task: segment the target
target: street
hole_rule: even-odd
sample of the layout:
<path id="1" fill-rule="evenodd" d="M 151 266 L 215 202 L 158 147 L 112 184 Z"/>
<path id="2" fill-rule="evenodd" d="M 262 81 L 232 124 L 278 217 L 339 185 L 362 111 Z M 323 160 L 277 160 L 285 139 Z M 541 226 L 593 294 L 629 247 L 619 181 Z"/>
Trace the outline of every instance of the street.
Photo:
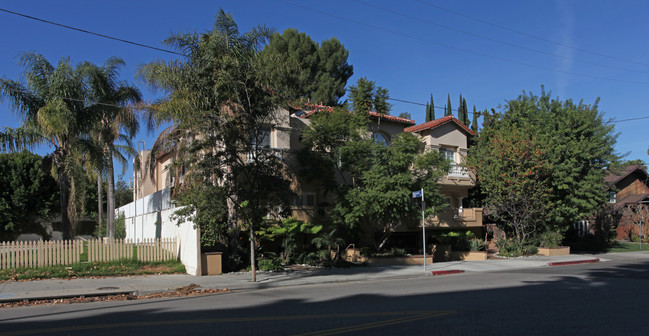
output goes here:
<path id="1" fill-rule="evenodd" d="M 114 335 L 118 333 L 144 335 L 216 334 L 221 335 L 353 335 L 479 335 L 647 335 L 644 309 L 648 301 L 649 262 L 644 258 L 629 257 L 603 263 L 494 272 L 479 272 L 440 276 L 424 276 L 412 278 L 334 283 L 253 290 L 197 297 L 11 308 L 0 310 L 0 335 L 58 334 L 63 335 Z"/>

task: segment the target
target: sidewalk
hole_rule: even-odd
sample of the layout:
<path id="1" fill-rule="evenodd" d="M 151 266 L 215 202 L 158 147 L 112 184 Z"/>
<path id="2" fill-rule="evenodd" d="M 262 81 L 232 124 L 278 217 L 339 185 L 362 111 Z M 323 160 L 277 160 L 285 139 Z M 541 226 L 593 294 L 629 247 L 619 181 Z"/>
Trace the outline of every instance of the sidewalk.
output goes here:
<path id="1" fill-rule="evenodd" d="M 629 252 L 594 255 L 583 254 L 549 257 L 537 256 L 498 260 L 443 262 L 427 265 L 425 273 L 422 265 L 398 266 L 378 266 L 281 272 L 258 272 L 256 284 L 250 281 L 251 273 L 232 273 L 216 276 L 160 275 L 63 280 L 59 279 L 0 283 L 0 303 L 41 299 L 53 299 L 86 296 L 100 296 L 114 294 L 133 294 L 142 295 L 173 290 L 180 287 L 196 284 L 203 289 L 215 289 L 246 290 L 286 286 L 383 279 L 431 276 L 433 271 L 458 270 L 468 272 L 486 272 L 504 270 L 547 267 L 550 262 L 584 262 L 596 259 L 603 262 L 610 260 L 636 258 L 649 259 L 649 252 Z"/>

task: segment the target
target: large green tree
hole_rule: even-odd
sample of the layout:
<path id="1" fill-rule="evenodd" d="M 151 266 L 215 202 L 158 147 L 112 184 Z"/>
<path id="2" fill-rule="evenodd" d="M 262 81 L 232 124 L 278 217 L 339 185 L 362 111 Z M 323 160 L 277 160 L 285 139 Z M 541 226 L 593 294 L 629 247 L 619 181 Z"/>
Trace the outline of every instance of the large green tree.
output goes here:
<path id="1" fill-rule="evenodd" d="M 39 227 L 38 220 L 50 219 L 53 214 L 57 212 L 58 191 L 56 182 L 50 174 L 51 159 L 43 158 L 38 155 L 24 151 L 19 153 L 0 154 L 0 240 L 12 240 L 17 234 L 37 232 Z"/>
<path id="2" fill-rule="evenodd" d="M 296 29 L 290 28 L 281 33 L 273 33 L 268 44 L 261 53 L 263 64 L 267 68 L 274 87 L 291 100 L 302 98 L 307 98 L 317 103 L 321 103 L 325 105 L 334 106 L 339 104 L 339 99 L 344 96 L 346 83 L 353 73 L 353 67 L 347 63 L 348 52 L 336 37 L 324 41 L 319 45 L 304 33 L 300 33 Z"/>
<path id="3" fill-rule="evenodd" d="M 393 232 L 406 223 L 416 221 L 419 217 L 421 206 L 411 201 L 412 191 L 423 188 L 425 193 L 430 216 L 432 209 L 439 209 L 443 203 L 437 181 L 448 172 L 449 164 L 438 151 L 423 152 L 424 146 L 416 136 L 410 133 L 402 133 L 394 138 L 390 146 L 365 140 L 350 142 L 342 147 L 342 159 L 354 179 L 354 183 L 343 188 L 333 214 L 335 220 L 353 230 L 361 230 L 366 232 L 368 237 L 373 237 L 371 243 L 374 249 L 379 250 L 383 248 Z"/>
<path id="4" fill-rule="evenodd" d="M 107 178 L 107 215 L 108 237 L 113 239 L 115 231 L 115 193 L 114 164 L 112 160 L 116 159 L 125 168 L 128 162 L 127 157 L 135 155 L 131 140 L 136 134 L 139 128 L 138 119 L 132 104 L 141 102 L 141 93 L 137 88 L 119 80 L 119 71 L 125 64 L 121 58 L 112 57 L 107 60 L 103 66 L 98 66 L 87 62 L 81 65 L 89 87 L 89 97 L 92 103 L 88 108 L 89 112 L 98 116 L 98 122 L 96 122 L 92 133 L 101 153 L 101 162 L 104 169 L 98 169 L 98 199 L 101 205 L 101 177 L 104 170 Z M 99 217 L 100 224 L 103 218 Z"/>
<path id="5" fill-rule="evenodd" d="M 357 80 L 356 85 L 350 87 L 349 98 L 351 101 L 351 109 L 355 114 L 365 115 L 372 110 L 377 113 L 382 114 L 389 114 L 392 106 L 386 101 L 390 99 L 388 89 L 376 85 L 375 81 L 371 81 L 365 77 L 362 77 Z"/>
<path id="6" fill-rule="evenodd" d="M 495 174 L 485 174 L 499 163 L 488 160 L 498 142 L 497 135 L 508 134 L 522 134 L 543 153 L 543 158 L 537 158 L 547 172 L 544 179 L 533 174 L 526 178 L 541 181 L 550 190 L 545 202 L 547 206 L 543 215 L 543 225 L 549 230 L 561 230 L 574 222 L 593 215 L 606 200 L 604 181 L 605 169 L 616 163 L 618 158 L 614 150 L 616 139 L 613 125 L 605 123 L 602 115 L 597 108 L 597 102 L 593 105 L 577 104 L 570 100 L 563 101 L 551 98 L 549 93 L 543 90 L 540 96 L 524 93 L 516 99 L 507 102 L 502 112 L 486 115 L 483 128 L 476 140 L 477 144 L 469 155 L 469 161 L 477 172 L 483 192 L 489 197 L 494 193 L 484 186 L 505 179 L 514 174 L 521 180 L 523 172 L 517 166 L 498 168 L 500 177 Z"/>
<path id="7" fill-rule="evenodd" d="M 25 83 L 7 79 L 0 79 L 0 96 L 10 103 L 22 121 L 21 127 L 7 132 L 20 144 L 27 146 L 43 144 L 53 147 L 52 157 L 60 193 L 61 220 L 64 239 L 71 239 L 72 231 L 69 213 L 70 201 L 71 186 L 75 184 L 71 179 L 75 163 L 73 152 L 80 150 L 81 140 L 87 137 L 91 126 L 95 121 L 85 108 L 86 92 L 82 74 L 78 67 L 74 67 L 68 58 L 62 58 L 56 66 L 51 65 L 44 56 L 34 53 L 25 53 L 20 60 L 24 68 Z"/>
<path id="8" fill-rule="evenodd" d="M 231 15 L 219 10 L 213 29 L 201 34 L 175 34 L 164 42 L 188 55 L 185 59 L 171 62 L 158 61 L 142 66 L 138 74 L 152 86 L 167 91 L 167 96 L 155 106 L 162 119 L 172 120 L 175 126 L 173 143 L 177 144 L 178 159 L 174 165 L 189 167 L 179 191 L 180 201 L 187 206 L 182 214 L 192 216 L 197 226 L 216 228 L 222 244 L 227 245 L 229 258 L 236 258 L 242 223 L 249 233 L 252 280 L 256 281 L 255 248 L 255 231 L 264 223 L 266 215 L 279 208 L 289 209 L 290 196 L 289 181 L 279 157 L 267 148 L 267 139 L 280 103 L 260 57 L 260 51 L 272 31 L 264 27 L 256 27 L 245 33 L 240 33 L 237 25 Z"/>

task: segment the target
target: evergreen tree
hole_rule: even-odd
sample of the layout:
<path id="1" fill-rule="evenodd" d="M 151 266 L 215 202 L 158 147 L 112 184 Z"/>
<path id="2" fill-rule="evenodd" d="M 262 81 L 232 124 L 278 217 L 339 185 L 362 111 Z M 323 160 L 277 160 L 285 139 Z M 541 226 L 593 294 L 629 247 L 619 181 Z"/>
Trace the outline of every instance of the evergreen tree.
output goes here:
<path id="1" fill-rule="evenodd" d="M 339 104 L 339 100 L 345 93 L 345 87 L 349 78 L 353 73 L 353 67 L 346 62 L 349 53 L 339 41 L 335 38 L 323 41 L 320 46 L 304 33 L 300 33 L 296 29 L 288 28 L 282 34 L 276 33 L 271 35 L 269 43 L 262 52 L 261 59 L 269 74 L 274 86 L 289 100 L 308 98 L 315 102 L 333 106 Z"/>
<path id="2" fill-rule="evenodd" d="M 473 107 L 473 121 L 471 125 L 471 128 L 477 135 L 478 131 L 478 114 L 479 114 L 476 110 L 475 104 Z"/>
<path id="3" fill-rule="evenodd" d="M 431 92 L 431 97 L 430 104 L 431 108 L 430 109 L 431 120 L 435 120 L 436 119 L 435 112 L 435 107 L 432 93 Z"/>
<path id="4" fill-rule="evenodd" d="M 386 102 L 389 98 L 389 91 L 382 87 L 376 86 L 374 81 L 370 81 L 365 77 L 360 77 L 355 86 L 351 86 L 349 96 L 351 102 L 350 106 L 352 111 L 357 114 L 365 116 L 364 115 L 373 110 L 380 114 L 389 114 L 392 105 Z"/>
<path id="5" fill-rule="evenodd" d="M 452 116 L 452 108 L 450 98 L 450 93 L 447 98 L 447 102 L 445 116 Z"/>
<path id="6" fill-rule="evenodd" d="M 468 110 L 466 102 L 467 101 L 463 98 L 462 104 L 463 114 L 463 119 L 461 120 L 468 128 L 470 125 L 470 123 L 468 115 Z"/>
<path id="7" fill-rule="evenodd" d="M 460 122 L 464 122 L 463 121 L 465 118 L 465 112 L 463 108 L 463 98 L 461 93 L 459 97 L 458 113 L 458 117 L 457 117 Z"/>
<path id="8" fill-rule="evenodd" d="M 425 122 L 431 121 L 430 116 L 430 105 L 427 101 L 426 105 L 425 116 Z"/>

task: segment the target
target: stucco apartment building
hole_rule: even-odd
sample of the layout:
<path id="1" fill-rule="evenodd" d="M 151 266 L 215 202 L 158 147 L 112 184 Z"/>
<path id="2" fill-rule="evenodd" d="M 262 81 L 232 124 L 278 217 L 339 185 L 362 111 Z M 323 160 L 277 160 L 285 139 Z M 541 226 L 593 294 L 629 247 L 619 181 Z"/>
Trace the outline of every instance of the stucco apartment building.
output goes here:
<path id="1" fill-rule="evenodd" d="M 413 120 L 370 112 L 367 130 L 376 141 L 384 142 L 389 145 L 394 137 L 403 132 L 410 132 L 418 136 L 425 145 L 425 150 L 440 151 L 454 165 L 448 175 L 438 181 L 441 191 L 450 206 L 437 216 L 428 220 L 426 224 L 427 229 L 466 229 L 479 233 L 482 228 L 482 208 L 465 208 L 470 189 L 475 186 L 469 172 L 462 166 L 468 151 L 469 137 L 474 136 L 474 132 L 451 115 L 418 125 Z M 265 137 L 261 140 L 268 149 L 274 151 L 290 167 L 296 167 L 295 153 L 304 147 L 301 141 L 301 133 L 310 123 L 310 117 L 317 113 L 329 113 L 333 108 L 319 105 L 305 105 L 303 109 L 291 114 L 286 110 L 278 110 L 273 122 L 269 125 Z M 333 204 L 332 195 L 322 195 L 316 186 L 303 181 L 298 182 L 299 189 L 292 210 L 294 217 L 306 221 L 317 215 L 323 215 Z M 174 154 L 171 150 L 156 157 L 153 174 L 142 174 L 136 171 L 137 189 L 137 197 L 139 198 L 160 190 L 171 187 L 176 183 L 165 167 L 173 160 Z M 397 235 L 421 231 L 420 224 L 403 225 L 397 232 Z M 148 162 L 150 151 L 141 151 L 140 156 L 141 162 Z"/>

